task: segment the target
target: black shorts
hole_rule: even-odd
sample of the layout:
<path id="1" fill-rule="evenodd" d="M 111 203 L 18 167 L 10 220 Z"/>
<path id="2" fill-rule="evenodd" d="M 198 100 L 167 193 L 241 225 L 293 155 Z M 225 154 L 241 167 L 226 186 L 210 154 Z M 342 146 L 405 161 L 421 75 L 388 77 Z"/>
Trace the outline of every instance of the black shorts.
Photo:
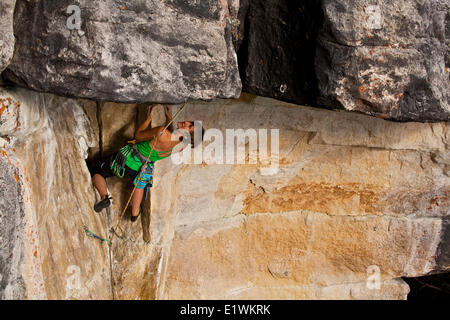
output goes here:
<path id="1" fill-rule="evenodd" d="M 110 167 L 112 160 L 116 157 L 117 153 L 115 153 L 110 156 L 106 158 L 100 160 L 96 162 L 90 171 L 92 177 L 96 174 L 98 174 L 105 178 L 116 176 Z M 125 172 L 124 176 L 130 177 L 133 181 L 136 178 L 139 173 L 139 171 L 137 171 L 133 170 L 126 166 L 125 167 Z"/>

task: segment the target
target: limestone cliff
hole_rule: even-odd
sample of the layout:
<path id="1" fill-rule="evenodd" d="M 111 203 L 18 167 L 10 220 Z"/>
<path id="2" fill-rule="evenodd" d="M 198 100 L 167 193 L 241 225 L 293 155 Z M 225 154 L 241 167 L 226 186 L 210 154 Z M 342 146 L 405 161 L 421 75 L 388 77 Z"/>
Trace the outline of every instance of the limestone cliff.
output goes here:
<path id="1" fill-rule="evenodd" d="M 174 164 L 170 158 L 157 163 L 154 186 L 138 223 L 130 223 L 127 211 L 111 248 L 105 243 L 85 236 L 83 225 L 104 237 L 110 236 L 107 229 L 117 221 L 131 190 L 130 182 L 113 178 L 108 181 L 113 200 L 113 207 L 99 214 L 91 209 L 96 197 L 84 160 L 90 147 L 101 149 L 106 153 L 122 144 L 132 134 L 145 106 L 133 105 L 99 104 L 16 89 L 2 92 L 0 125 L 2 138 L 1 177 L 1 294 L 2 298 L 103 299 L 405 299 L 409 289 L 401 277 L 412 277 L 449 270 L 448 220 L 449 214 L 449 123 L 395 123 L 363 115 L 314 109 L 243 94 L 240 99 L 188 104 L 179 119 L 201 119 L 206 129 L 215 128 L 225 136 L 226 129 L 249 128 L 279 129 L 279 171 L 270 176 L 263 171 L 267 164 L 212 164 L 207 156 L 201 164 Z M 113 132 L 121 132 L 122 141 L 108 151 L 107 146 L 114 145 Z M 381 281 L 379 288 L 368 285 L 374 276 Z M 210 142 L 205 141 L 203 147 L 206 151 Z M 114 117 L 119 109 L 122 117 Z"/>
<path id="2" fill-rule="evenodd" d="M 399 277 L 416 276 L 438 270 L 449 270 L 448 259 L 442 264 L 450 249 L 447 244 L 449 205 L 449 123 L 425 124 L 398 124 L 359 115 L 316 110 L 251 96 L 243 95 L 239 101 L 219 101 L 210 104 L 198 103 L 190 105 L 186 112 L 189 118 L 202 119 L 206 128 L 280 128 L 280 168 L 277 174 L 270 176 L 261 175 L 262 165 L 174 165 L 169 161 L 160 162 L 156 172 L 156 184 L 152 192 L 152 238 L 161 248 L 161 272 L 156 283 L 156 298 L 271 299 L 364 299 L 371 298 L 404 299 L 409 289 Z M 379 290 L 368 290 L 367 283 L 371 268 L 379 268 L 382 283 Z"/>
<path id="3" fill-rule="evenodd" d="M 410 287 L 401 279 L 450 271 L 450 207 L 449 2 L 444 0 L 355 1 L 341 0 L 254 0 L 188 1 L 184 0 L 86 1 L 1 0 L 0 7 L 0 251 L 0 299 L 405 299 Z M 201 120 L 207 130 L 204 142 L 184 158 L 198 163 L 181 163 L 169 158 L 157 163 L 153 187 L 137 223 L 131 223 L 128 212 L 119 220 L 132 188 L 130 181 L 109 178 L 108 187 L 113 197 L 112 207 L 96 214 L 92 205 L 98 200 L 88 169 L 92 162 L 116 150 L 132 138 L 150 103 L 173 103 L 175 111 L 187 102 L 179 120 Z M 234 149 L 234 140 L 226 129 L 241 129 L 245 139 L 236 141 L 245 161 L 220 158 Z M 153 127 L 166 121 L 162 109 L 154 109 Z M 119 223 L 112 245 L 90 235 L 109 240 L 111 227 Z M 278 159 L 268 168 L 266 148 Z"/>
<path id="4" fill-rule="evenodd" d="M 74 101 L 47 94 L 39 94 L 31 91 L 18 89 L 10 91 L 0 89 L 0 117 L 1 153 L 0 162 L 2 179 L 0 201 L 1 236 L 0 241 L 0 267 L 2 278 L 0 285 L 0 298 L 5 299 L 109 299 L 111 295 L 108 251 L 106 247 L 85 237 L 84 226 L 99 234 L 106 235 L 106 223 L 97 215 L 92 212 L 92 203 L 96 200 L 84 160 L 87 156 L 87 149 L 95 140 L 88 119 L 80 105 Z"/>

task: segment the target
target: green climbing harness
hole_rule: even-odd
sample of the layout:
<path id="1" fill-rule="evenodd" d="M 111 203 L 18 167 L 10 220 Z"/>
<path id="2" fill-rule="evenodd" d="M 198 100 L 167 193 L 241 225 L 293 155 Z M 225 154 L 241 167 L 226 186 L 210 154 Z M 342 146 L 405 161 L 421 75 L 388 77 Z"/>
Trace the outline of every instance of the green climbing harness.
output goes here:
<path id="1" fill-rule="evenodd" d="M 111 171 L 118 177 L 122 179 L 124 177 L 127 167 L 133 170 L 143 172 L 140 176 L 142 178 L 138 180 L 137 177 L 134 179 L 133 184 L 138 186 L 138 189 L 142 189 L 147 186 L 151 187 L 153 183 L 153 179 L 154 163 L 153 161 L 148 162 L 145 157 L 141 154 L 139 150 L 135 144 L 128 144 L 120 149 L 117 153 L 115 157 L 111 160 L 110 167 Z M 147 165 L 143 166 L 146 161 Z"/>
<path id="2" fill-rule="evenodd" d="M 112 244 L 112 242 L 110 240 L 102 238 L 94 233 L 92 231 L 88 230 L 86 226 L 84 226 L 84 229 L 87 236 L 90 237 L 100 240 L 103 242 L 106 242 L 110 247 Z"/>
<path id="3" fill-rule="evenodd" d="M 122 178 L 124 177 L 125 171 L 126 162 L 128 158 L 132 153 L 132 149 L 130 145 L 127 145 L 122 148 L 117 153 L 116 157 L 112 160 L 110 167 L 112 171 L 117 177 Z"/>

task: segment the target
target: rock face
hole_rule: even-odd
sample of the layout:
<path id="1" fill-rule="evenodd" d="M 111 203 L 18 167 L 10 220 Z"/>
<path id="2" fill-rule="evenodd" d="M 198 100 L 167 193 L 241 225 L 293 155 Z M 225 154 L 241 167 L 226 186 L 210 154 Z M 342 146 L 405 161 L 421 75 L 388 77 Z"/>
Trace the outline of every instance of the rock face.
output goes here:
<path id="1" fill-rule="evenodd" d="M 449 214 L 449 127 L 447 123 L 429 124 L 398 124 L 347 113 L 337 113 L 301 108 L 267 99 L 244 96 L 242 100 L 226 106 L 220 118 L 210 105 L 195 104 L 186 111 L 192 117 L 203 119 L 206 128 L 280 128 L 280 167 L 278 175 L 265 176 L 260 173 L 261 165 L 173 165 L 167 161 L 157 168 L 157 182 L 152 195 L 152 212 L 158 216 L 157 222 L 170 217 L 171 225 L 156 230 L 166 230 L 160 242 L 166 244 L 158 298 L 269 299 L 299 299 L 404 298 L 409 289 L 398 277 L 425 274 L 435 269 L 448 270 L 449 266 L 438 263 L 444 255 L 439 248 L 450 232 L 445 222 Z M 374 269 L 380 272 L 380 290 L 372 290 L 367 287 Z M 180 186 L 175 188 L 169 184 L 174 175 Z M 448 246 L 444 250 L 448 258 Z"/>
<path id="2" fill-rule="evenodd" d="M 16 0 L 2 0 L 0 4 L 0 30 L 3 30 L 0 34 L 0 73 L 6 68 L 13 56 L 15 39 L 13 33 L 13 19 L 14 7 Z"/>
<path id="3" fill-rule="evenodd" d="M 420 0 L 380 1 L 375 5 L 369 0 L 348 1 L 344 0 L 324 0 L 323 7 L 326 23 L 320 36 L 316 67 L 321 95 L 325 98 L 324 103 L 337 101 L 346 109 L 398 120 L 450 120 L 450 65 L 449 61 L 450 25 L 450 2 L 438 0 L 426 1 Z"/>
<path id="4" fill-rule="evenodd" d="M 21 89 L 1 92 L 0 123 L 1 144 L 0 246 L 1 298 L 102 299 L 405 299 L 409 289 L 401 277 L 412 277 L 449 270 L 449 240 L 450 132 L 448 123 L 396 123 L 348 112 L 335 112 L 304 107 L 244 94 L 240 99 L 188 104 L 177 120 L 202 120 L 206 131 L 205 142 L 187 160 L 201 156 L 200 164 L 174 163 L 171 158 L 157 162 L 153 190 L 137 223 L 130 223 L 128 211 L 120 224 L 110 252 L 107 245 L 84 235 L 83 225 L 102 236 L 107 236 L 109 227 L 116 224 L 131 191 L 131 183 L 114 178 L 108 180 L 108 186 L 113 198 L 113 207 L 99 214 L 92 211 L 95 195 L 84 160 L 89 146 L 105 152 L 120 147 L 123 142 L 111 131 L 120 132 L 125 142 L 141 120 L 146 107 L 142 105 L 95 104 L 87 100 L 73 100 Z M 264 144 L 257 144 L 257 160 L 252 155 L 251 131 L 238 145 L 248 145 L 244 154 L 245 163 L 217 164 L 210 160 L 219 154 L 220 133 L 226 143 L 227 129 L 267 129 L 269 150 L 279 142 L 278 162 L 266 163 L 263 156 Z M 161 110 L 155 110 L 155 119 L 162 123 Z M 279 129 L 279 139 L 271 135 L 270 129 Z M 261 143 L 265 131 L 256 131 Z M 113 117 L 118 108 L 122 111 L 120 117 Z"/>
<path id="5" fill-rule="evenodd" d="M 87 155 L 87 147 L 94 144 L 96 138 L 90 128 L 91 124 L 80 105 L 75 101 L 47 94 L 40 94 L 23 89 L 10 91 L 0 89 L 0 133 L 2 137 L 0 147 L 1 186 L 0 203 L 0 258 L 0 298 L 6 299 L 111 299 L 109 259 L 107 245 L 86 237 L 83 226 L 100 235 L 107 235 L 106 223 L 101 216 L 93 213 L 94 193 L 84 159 Z"/>
<path id="6" fill-rule="evenodd" d="M 22 298 L 25 292 L 25 288 L 22 275 L 19 270 L 24 257 L 23 241 L 24 233 L 24 203 L 23 196 L 19 183 L 14 179 L 18 178 L 18 169 L 10 164 L 7 158 L 5 159 L 6 153 L 4 153 L 0 159 L 0 167 L 2 174 L 0 177 L 0 233 L 1 237 L 0 254 L 0 298 Z"/>
<path id="7" fill-rule="evenodd" d="M 142 204 L 142 212 L 138 221 L 134 223 L 130 222 L 130 209 L 125 211 L 123 218 L 119 222 L 119 217 L 123 211 L 132 191 L 133 186 L 130 180 L 113 177 L 107 179 L 108 190 L 113 198 L 111 207 L 106 210 L 106 219 L 108 223 L 108 231 L 111 227 L 118 228 L 112 246 L 112 264 L 113 298 L 118 299 L 155 299 L 157 274 L 161 256 L 160 248 L 151 242 L 150 225 L 150 193 Z M 113 103 L 104 103 L 97 105 L 97 120 L 99 124 L 99 147 L 102 156 L 108 156 L 126 144 L 129 140 L 133 139 L 137 124 L 142 122 L 145 118 L 147 105 L 128 105 Z M 152 116 L 152 126 L 161 125 L 165 122 L 163 110 L 159 107 L 154 109 Z M 92 114 L 95 106 L 84 102 L 84 108 L 88 114 Z M 119 112 L 121 117 L 116 117 Z M 146 262 L 142 263 L 142 257 Z"/>
<path id="8" fill-rule="evenodd" d="M 128 3 L 121 1 L 78 1 L 74 8 L 73 1 L 66 0 L 50 2 L 18 0 L 16 8 L 14 33 L 17 39 L 15 56 L 6 73 L 8 79 L 39 91 L 52 92 L 57 94 L 105 101 L 128 102 L 181 102 L 191 99 L 203 99 L 239 97 L 241 87 L 231 35 L 233 17 L 229 13 L 237 14 L 237 1 L 207 1 L 195 2 L 182 0 L 148 1 L 139 0 Z"/>
<path id="9" fill-rule="evenodd" d="M 275 1 L 243 0 L 239 15 L 240 24 L 239 39 L 235 40 L 238 48 L 239 61 L 244 91 L 281 100 L 302 104 L 306 103 L 328 108 L 341 108 L 401 121 L 448 121 L 450 117 L 450 52 L 449 48 L 450 40 L 450 4 L 444 0 L 425 0 L 377 1 L 364 0 L 350 1 L 346 0 L 298 1 Z"/>
<path id="10" fill-rule="evenodd" d="M 159 299 L 405 299 L 409 289 L 401 277 L 414 277 L 432 272 L 449 270 L 448 257 L 449 176 L 449 127 L 447 123 L 423 124 L 418 123 L 402 124 L 345 112 L 339 113 L 306 108 L 243 94 L 240 100 L 189 104 L 180 119 L 201 119 L 207 129 L 216 128 L 226 137 L 226 128 L 280 128 L 279 173 L 265 176 L 262 170 L 267 164 L 211 164 L 206 156 L 201 165 L 175 164 L 168 159 L 156 163 L 155 184 L 151 196 L 151 248 L 143 244 L 140 231 L 124 223 L 128 236 L 117 248 L 115 262 L 120 264 L 123 276 L 115 279 L 117 297 L 129 299 L 148 297 Z M 208 142 L 204 142 L 203 151 L 207 150 Z"/>

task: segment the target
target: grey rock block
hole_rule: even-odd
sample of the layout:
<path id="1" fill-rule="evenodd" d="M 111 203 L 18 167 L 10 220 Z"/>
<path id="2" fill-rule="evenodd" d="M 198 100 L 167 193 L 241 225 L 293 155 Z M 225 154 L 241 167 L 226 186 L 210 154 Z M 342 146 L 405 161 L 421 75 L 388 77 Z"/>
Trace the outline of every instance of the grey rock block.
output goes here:
<path id="1" fill-rule="evenodd" d="M 450 119 L 449 45 L 450 5 L 448 1 L 437 0 L 425 1 L 421 0 L 379 1 L 375 4 L 368 0 L 349 1 L 345 0 L 322 0 L 325 19 L 325 23 L 319 37 L 316 64 L 317 76 L 319 80 L 320 103 L 366 113 L 384 118 L 406 121 L 446 121 Z"/>
<path id="2" fill-rule="evenodd" d="M 320 107 L 356 111 L 383 118 L 402 121 L 448 121 L 450 117 L 450 3 L 445 0 L 401 0 L 397 1 L 345 0 L 297 1 L 277 0 L 241 0 L 239 18 L 240 24 L 234 41 L 238 52 L 240 72 L 245 92 L 299 104 L 310 104 Z"/>
<path id="3" fill-rule="evenodd" d="M 19 174 L 17 170 L 5 156 L 1 155 L 0 158 L 0 251 L 0 299 L 19 299 L 23 298 L 25 291 L 25 285 L 23 280 L 21 267 L 24 257 L 24 232 L 25 227 L 24 210 L 23 194 L 17 177 Z"/>
<path id="4" fill-rule="evenodd" d="M 15 39 L 13 33 L 13 18 L 14 8 L 16 0 L 2 0 L 0 3 L 0 67 L 0 73 L 7 67 L 11 60 L 13 56 Z"/>
<path id="5" fill-rule="evenodd" d="M 148 102 L 179 103 L 192 99 L 208 100 L 218 97 L 228 98 L 239 97 L 241 86 L 231 34 L 233 20 L 228 3 L 221 1 L 153 0 L 149 1 L 139 0 L 128 2 L 115 0 L 101 1 L 77 1 L 80 20 L 76 20 L 76 12 L 66 10 L 75 3 L 69 0 L 53 1 L 29 1 L 19 0 L 16 7 L 15 19 L 16 53 L 11 64 L 5 73 L 9 80 L 35 90 L 73 97 L 87 98 L 100 101 L 111 101 L 129 103 Z"/>

